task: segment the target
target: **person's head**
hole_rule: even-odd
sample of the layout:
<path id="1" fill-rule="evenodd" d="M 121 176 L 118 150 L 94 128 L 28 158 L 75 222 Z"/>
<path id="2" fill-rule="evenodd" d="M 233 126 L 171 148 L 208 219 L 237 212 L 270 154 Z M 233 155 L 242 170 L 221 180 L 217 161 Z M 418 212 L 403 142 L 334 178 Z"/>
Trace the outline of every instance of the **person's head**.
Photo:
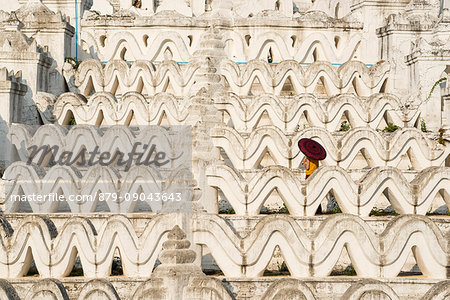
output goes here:
<path id="1" fill-rule="evenodd" d="M 309 158 L 306 156 L 305 155 L 301 163 L 305 168 L 307 170 L 309 169 L 310 163 Z"/>

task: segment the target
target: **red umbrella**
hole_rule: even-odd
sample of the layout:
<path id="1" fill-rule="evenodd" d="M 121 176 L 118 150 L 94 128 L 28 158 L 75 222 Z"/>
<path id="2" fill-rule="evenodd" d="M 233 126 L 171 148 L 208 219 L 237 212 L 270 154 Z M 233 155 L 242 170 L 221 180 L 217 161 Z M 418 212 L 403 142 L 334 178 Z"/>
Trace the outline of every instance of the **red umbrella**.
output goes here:
<path id="1" fill-rule="evenodd" d="M 306 138 L 302 138 L 298 143 L 299 148 L 302 153 L 309 158 L 316 160 L 323 160 L 326 158 L 327 154 L 325 148 L 317 142 L 311 139 Z"/>

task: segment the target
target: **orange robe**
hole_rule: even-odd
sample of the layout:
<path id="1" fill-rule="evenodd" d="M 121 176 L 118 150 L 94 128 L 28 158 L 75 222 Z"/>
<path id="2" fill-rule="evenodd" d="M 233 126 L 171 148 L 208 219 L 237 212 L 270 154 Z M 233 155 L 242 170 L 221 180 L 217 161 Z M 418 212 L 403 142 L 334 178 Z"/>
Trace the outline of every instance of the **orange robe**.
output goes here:
<path id="1" fill-rule="evenodd" d="M 307 178 L 318 168 L 319 164 L 318 160 L 309 159 L 309 169 L 306 170 L 306 178 Z"/>

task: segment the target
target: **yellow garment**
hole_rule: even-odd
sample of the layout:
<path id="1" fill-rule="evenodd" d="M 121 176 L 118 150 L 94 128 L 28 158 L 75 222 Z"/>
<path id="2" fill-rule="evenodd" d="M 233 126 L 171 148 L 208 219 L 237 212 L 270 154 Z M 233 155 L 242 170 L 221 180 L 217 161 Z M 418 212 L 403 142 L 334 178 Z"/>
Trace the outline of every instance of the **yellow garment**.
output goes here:
<path id="1" fill-rule="evenodd" d="M 306 170 L 306 176 L 309 176 L 310 175 L 318 168 L 319 164 L 318 160 L 309 159 L 309 169 Z"/>

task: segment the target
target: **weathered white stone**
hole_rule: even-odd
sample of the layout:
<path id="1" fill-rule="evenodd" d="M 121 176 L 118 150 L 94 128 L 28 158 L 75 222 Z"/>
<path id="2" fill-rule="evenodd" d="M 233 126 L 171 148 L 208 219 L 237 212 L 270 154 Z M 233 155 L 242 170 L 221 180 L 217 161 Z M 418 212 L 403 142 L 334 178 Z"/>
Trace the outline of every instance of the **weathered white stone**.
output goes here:
<path id="1" fill-rule="evenodd" d="M 23 84 L 21 72 L 14 73 L 14 71 L 9 72 L 5 67 L 0 70 L 0 99 L 2 107 L 0 114 L 0 145 L 1 143 L 0 152 L 0 165 L 3 171 L 12 161 L 10 140 L 7 138 L 11 124 L 22 120 L 22 108 L 24 100 L 23 99 L 27 90 L 27 86 Z"/>
<path id="2" fill-rule="evenodd" d="M 416 259 L 422 271 L 430 277 L 446 278 L 445 263 L 446 244 L 441 242 L 442 236 L 438 229 L 424 217 L 413 217 L 414 221 L 407 216 L 400 217 L 387 226 L 384 232 L 380 235 L 374 235 L 373 231 L 357 218 L 347 215 L 339 215 L 327 218 L 315 234 L 312 241 L 294 222 L 285 217 L 267 217 L 258 223 L 252 231 L 246 236 L 242 237 L 232 232 L 231 228 L 224 229 L 225 221 L 218 218 L 200 217 L 197 221 L 194 231 L 194 238 L 197 242 L 208 246 L 217 263 L 226 276 L 237 277 L 260 277 L 269 262 L 275 246 L 279 246 L 291 274 L 296 277 L 316 276 L 321 277 L 330 273 L 340 255 L 342 248 L 346 244 L 353 265 L 357 274 L 367 277 L 388 277 L 395 276 L 401 269 L 411 249 L 409 245 L 417 243 L 436 243 L 439 247 L 432 247 L 437 252 L 427 252 L 430 256 L 425 260 L 416 253 Z M 411 238 L 417 228 L 423 228 L 423 239 L 431 238 L 426 242 L 421 238 Z M 415 223 L 408 228 L 403 225 Z M 398 238 L 392 240 L 393 235 Z M 284 243 L 288 241 L 289 247 Z"/>

